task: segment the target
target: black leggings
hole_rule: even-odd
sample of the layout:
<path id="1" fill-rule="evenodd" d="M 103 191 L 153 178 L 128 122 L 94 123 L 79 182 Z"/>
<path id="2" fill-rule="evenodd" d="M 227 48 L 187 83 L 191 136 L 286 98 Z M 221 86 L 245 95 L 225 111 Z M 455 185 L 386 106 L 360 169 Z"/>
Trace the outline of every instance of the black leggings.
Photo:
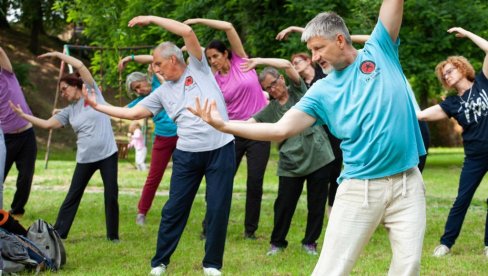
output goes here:
<path id="1" fill-rule="evenodd" d="M 34 173 L 37 149 L 35 134 L 33 128 L 31 128 L 17 134 L 4 134 L 6 149 L 6 159 L 5 164 L 4 179 L 6 178 L 13 164 L 15 163 L 18 173 L 16 184 L 16 189 L 11 206 L 10 212 L 13 214 L 24 214 L 25 210 L 24 208 L 27 203 L 30 193 Z"/>
<path id="2" fill-rule="evenodd" d="M 119 238 L 118 232 L 119 222 L 118 191 L 117 175 L 118 173 L 118 152 L 102 160 L 90 163 L 77 163 L 68 193 L 59 211 L 57 219 L 54 227 L 58 232 L 62 239 L 66 239 L 74 219 L 85 189 L 89 181 L 96 170 L 100 170 L 101 175 L 103 182 L 104 190 L 105 215 L 107 231 L 107 239 L 114 240 Z"/>

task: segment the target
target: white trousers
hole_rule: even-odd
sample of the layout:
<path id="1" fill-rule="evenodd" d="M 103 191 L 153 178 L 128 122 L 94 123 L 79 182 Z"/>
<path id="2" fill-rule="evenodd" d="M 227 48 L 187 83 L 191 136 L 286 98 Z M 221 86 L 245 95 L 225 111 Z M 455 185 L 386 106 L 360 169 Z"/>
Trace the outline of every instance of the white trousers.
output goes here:
<path id="1" fill-rule="evenodd" d="M 312 275 L 319 276 L 349 275 L 361 252 L 380 223 L 387 229 L 393 255 L 389 270 L 388 275 L 419 275 L 423 240 L 426 224 L 425 186 L 417 166 L 405 172 L 388 177 L 377 179 L 363 180 L 353 179 L 345 180 L 339 185 L 327 228 L 321 253 Z"/>
<path id="2" fill-rule="evenodd" d="M 147 153 L 147 149 L 148 148 L 144 147 L 141 149 L 136 149 L 135 160 L 137 168 L 137 169 L 142 171 L 146 170 L 146 166 L 145 161 Z"/>

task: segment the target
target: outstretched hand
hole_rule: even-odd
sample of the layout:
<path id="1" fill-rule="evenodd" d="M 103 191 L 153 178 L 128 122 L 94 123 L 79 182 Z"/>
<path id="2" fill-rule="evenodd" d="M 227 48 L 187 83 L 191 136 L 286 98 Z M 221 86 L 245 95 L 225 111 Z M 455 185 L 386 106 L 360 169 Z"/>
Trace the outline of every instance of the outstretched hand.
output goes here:
<path id="1" fill-rule="evenodd" d="M 135 17 L 128 22 L 128 27 L 133 27 L 137 25 L 138 26 L 145 26 L 151 23 L 151 16 L 139 16 Z"/>
<path id="2" fill-rule="evenodd" d="M 220 130 L 225 126 L 225 122 L 222 118 L 217 108 L 215 100 L 212 100 L 209 105 L 208 99 L 205 100 L 202 108 L 201 102 L 199 97 L 195 97 L 195 107 L 187 107 L 188 110 L 193 114 L 199 117 L 213 127 Z"/>
<path id="3" fill-rule="evenodd" d="M 85 84 L 83 84 L 82 89 L 82 96 L 84 97 L 85 103 L 89 105 L 93 108 L 96 108 L 97 106 L 96 97 L 94 88 L 92 88 L 88 89 Z M 90 92 L 88 91 L 89 89 L 90 91 Z"/>
<path id="4" fill-rule="evenodd" d="M 252 70 L 256 68 L 258 64 L 257 60 L 254 58 L 243 58 L 244 62 L 240 64 L 240 69 L 244 72 L 246 72 Z"/>
<path id="5" fill-rule="evenodd" d="M 19 104 L 15 105 L 12 101 L 9 100 L 9 104 L 11 108 L 17 115 L 21 117 L 25 114 L 23 110 L 22 109 Z"/>
<path id="6" fill-rule="evenodd" d="M 454 28 L 450 28 L 447 32 L 451 33 L 455 33 L 455 36 L 461 38 L 462 38 L 466 37 L 468 32 L 467 31 L 460 27 L 452 27 Z"/>

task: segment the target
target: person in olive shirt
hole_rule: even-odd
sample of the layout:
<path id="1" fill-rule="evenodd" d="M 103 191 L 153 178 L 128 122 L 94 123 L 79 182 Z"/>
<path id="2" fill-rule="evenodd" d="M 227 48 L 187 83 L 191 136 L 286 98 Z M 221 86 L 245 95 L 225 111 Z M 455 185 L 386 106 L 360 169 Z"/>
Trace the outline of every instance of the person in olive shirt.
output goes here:
<path id="1" fill-rule="evenodd" d="M 279 183 L 278 194 L 274 206 L 274 226 L 270 242 L 271 246 L 267 254 L 269 256 L 274 255 L 286 248 L 288 243 L 286 238 L 297 203 L 303 189 L 304 182 L 307 181 L 307 197 L 308 215 L 305 236 L 302 242 L 302 247 L 308 254 L 317 255 L 317 246 L 316 241 L 319 237 L 322 229 L 327 198 L 329 177 L 331 169 L 330 165 L 334 157 L 329 140 L 323 128 L 319 125 L 310 127 L 303 132 L 280 142 L 279 147 L 279 158 L 278 169 Z M 266 67 L 259 75 L 259 80 L 264 90 L 269 93 L 272 98 L 268 106 L 248 120 L 248 122 L 277 122 L 283 115 L 287 111 L 298 102 L 307 90 L 305 83 L 289 61 L 282 59 L 260 58 L 247 59 L 242 66 L 244 70 L 252 70 L 258 65 L 266 65 L 274 67 Z M 287 87 L 283 76 L 275 68 L 284 69 L 292 84 Z"/>

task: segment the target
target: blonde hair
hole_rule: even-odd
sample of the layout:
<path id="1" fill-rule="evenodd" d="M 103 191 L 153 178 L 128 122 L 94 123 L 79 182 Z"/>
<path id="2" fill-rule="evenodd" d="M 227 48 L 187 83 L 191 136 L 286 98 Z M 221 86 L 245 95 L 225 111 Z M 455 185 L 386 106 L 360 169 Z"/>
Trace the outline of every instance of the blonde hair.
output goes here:
<path id="1" fill-rule="evenodd" d="M 442 61 L 437 65 L 435 69 L 435 73 L 439 81 L 445 89 L 449 90 L 452 89 L 446 82 L 443 75 L 443 69 L 447 64 L 451 64 L 465 77 L 470 81 L 473 82 L 475 78 L 475 71 L 473 67 L 470 63 L 465 57 L 461 56 L 449 56 L 446 60 Z"/>
<path id="2" fill-rule="evenodd" d="M 130 133 L 134 133 L 135 130 L 139 128 L 140 130 L 141 126 L 138 121 L 132 121 L 129 126 L 129 131 Z"/>

